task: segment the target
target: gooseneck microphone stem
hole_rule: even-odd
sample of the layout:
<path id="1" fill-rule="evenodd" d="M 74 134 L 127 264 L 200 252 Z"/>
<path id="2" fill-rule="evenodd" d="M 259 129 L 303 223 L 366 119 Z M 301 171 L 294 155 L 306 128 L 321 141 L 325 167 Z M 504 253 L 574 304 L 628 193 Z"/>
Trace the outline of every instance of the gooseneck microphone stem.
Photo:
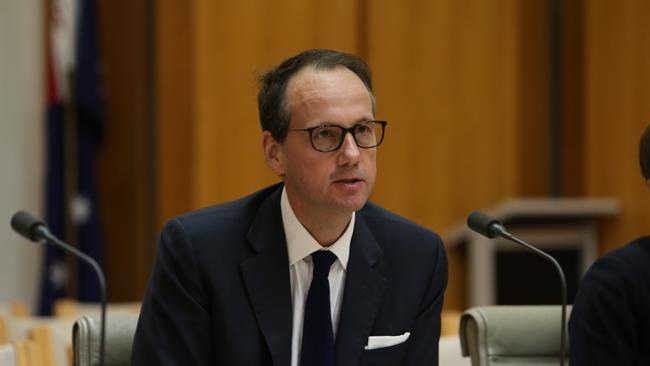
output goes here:
<path id="1" fill-rule="evenodd" d="M 561 286 L 561 306 L 560 365 L 565 366 L 566 350 L 566 317 L 567 295 L 567 286 L 564 272 L 557 260 L 547 253 L 532 246 L 524 241 L 509 233 L 499 221 L 480 211 L 473 211 L 469 216 L 467 220 L 468 227 L 474 231 L 491 239 L 499 236 L 516 243 L 530 250 L 549 261 L 554 265 L 560 278 Z"/>
<path id="2" fill-rule="evenodd" d="M 53 243 L 67 251 L 72 253 L 80 259 L 90 265 L 96 273 L 99 282 L 101 293 L 101 303 L 100 314 L 101 318 L 100 331 L 100 338 L 99 365 L 104 366 L 105 329 L 106 319 L 106 305 L 107 301 L 106 290 L 106 281 L 102 270 L 98 263 L 91 257 L 78 250 L 74 247 L 64 242 L 53 235 L 45 227 L 39 228 L 43 233 L 44 238 L 48 241 Z"/>
<path id="3" fill-rule="evenodd" d="M 66 251 L 74 255 L 91 266 L 95 272 L 99 282 L 101 293 L 101 312 L 100 335 L 99 366 L 104 366 L 106 310 L 106 281 L 102 270 L 98 263 L 91 257 L 85 254 L 74 247 L 64 242 L 52 234 L 44 223 L 25 211 L 18 211 L 12 216 L 11 223 L 11 227 L 20 235 L 32 241 L 37 242 L 44 240 L 60 247 Z"/>
<path id="4" fill-rule="evenodd" d="M 561 288 L 561 332 L 560 336 L 561 340 L 560 351 L 560 365 L 565 366 L 566 328 L 566 318 L 567 296 L 567 288 L 565 276 L 563 269 L 554 257 L 543 251 L 536 248 L 506 231 L 504 229 L 501 236 L 512 241 L 532 251 L 551 262 L 554 266 L 560 278 Z"/>

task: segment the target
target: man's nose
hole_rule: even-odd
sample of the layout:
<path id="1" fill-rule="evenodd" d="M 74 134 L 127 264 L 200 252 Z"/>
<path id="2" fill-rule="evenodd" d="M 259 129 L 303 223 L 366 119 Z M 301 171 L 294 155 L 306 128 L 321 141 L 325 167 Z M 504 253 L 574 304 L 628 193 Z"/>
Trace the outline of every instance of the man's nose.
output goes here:
<path id="1" fill-rule="evenodd" d="M 355 140 L 352 133 L 346 133 L 344 140 L 341 147 L 341 153 L 339 159 L 340 166 L 341 165 L 355 164 L 358 162 L 360 154 L 360 149 Z"/>

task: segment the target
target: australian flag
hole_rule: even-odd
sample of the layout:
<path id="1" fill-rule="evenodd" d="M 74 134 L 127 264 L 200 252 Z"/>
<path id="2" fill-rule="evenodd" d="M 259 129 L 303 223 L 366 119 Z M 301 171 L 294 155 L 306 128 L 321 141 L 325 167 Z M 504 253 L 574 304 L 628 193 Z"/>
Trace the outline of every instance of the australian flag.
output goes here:
<path id="1" fill-rule="evenodd" d="M 49 37 L 47 59 L 47 126 L 46 219 L 53 234 L 67 241 L 102 264 L 102 239 L 97 196 L 95 186 L 95 159 L 102 133 L 102 106 L 96 0 L 52 0 L 52 17 L 48 23 Z M 75 278 L 70 278 L 62 250 L 48 244 L 44 258 L 39 308 L 39 314 L 51 315 L 53 302 L 60 297 L 73 297 L 86 302 L 100 301 L 100 292 L 95 273 L 84 263 L 79 262 Z M 71 287 L 78 289 L 74 294 L 65 291 Z M 75 154 L 65 153 L 72 150 Z"/>

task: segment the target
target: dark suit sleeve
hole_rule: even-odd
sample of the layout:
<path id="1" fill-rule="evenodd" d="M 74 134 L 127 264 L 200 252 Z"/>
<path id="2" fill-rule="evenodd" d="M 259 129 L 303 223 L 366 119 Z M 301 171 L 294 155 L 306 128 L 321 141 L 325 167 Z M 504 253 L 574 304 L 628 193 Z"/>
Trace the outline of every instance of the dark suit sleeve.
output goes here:
<path id="1" fill-rule="evenodd" d="M 431 258 L 431 263 L 436 263 L 430 277 L 428 289 L 422 301 L 421 310 L 412 329 L 409 341 L 406 358 L 403 366 L 429 366 L 438 365 L 438 345 L 441 327 L 440 318 L 448 276 L 447 265 L 447 259 L 442 240 L 436 236 L 437 244 L 437 252 L 435 258 Z"/>
<path id="2" fill-rule="evenodd" d="M 212 361 L 210 352 L 211 344 L 210 317 L 208 312 L 207 299 L 202 286 L 200 273 L 189 237 L 178 220 L 173 220 L 167 224 L 162 233 L 153 270 L 143 302 L 132 351 L 132 365 L 210 365 Z"/>
<path id="3" fill-rule="evenodd" d="M 569 325 L 570 337 L 570 361 L 572 366 L 592 365 L 637 365 L 638 351 L 640 347 L 634 305 L 634 294 L 639 293 L 634 278 L 634 270 L 622 259 L 612 256 L 603 256 L 590 269 L 582 281 L 573 307 Z"/>

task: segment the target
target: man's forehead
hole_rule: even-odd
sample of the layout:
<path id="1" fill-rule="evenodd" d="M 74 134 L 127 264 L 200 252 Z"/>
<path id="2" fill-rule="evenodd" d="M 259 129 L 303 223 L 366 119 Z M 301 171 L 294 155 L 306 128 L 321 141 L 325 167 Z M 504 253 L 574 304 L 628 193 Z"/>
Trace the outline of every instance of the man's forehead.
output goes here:
<path id="1" fill-rule="evenodd" d="M 287 89 L 299 87 L 308 87 L 323 81 L 326 79 L 329 74 L 345 72 L 353 73 L 343 66 L 336 66 L 332 68 L 318 68 L 314 66 L 306 66 L 294 74 L 289 80 L 287 85 Z"/>
<path id="2" fill-rule="evenodd" d="M 320 91 L 329 87 L 338 87 L 338 83 L 344 78 L 348 80 L 356 80 L 365 90 L 365 86 L 360 78 L 350 70 L 343 66 L 336 66 L 332 68 L 317 68 L 313 66 L 307 66 L 296 73 L 288 82 L 286 91 L 287 103 L 294 102 L 313 96 Z M 341 78 L 331 77 L 334 75 L 343 77 Z"/>

